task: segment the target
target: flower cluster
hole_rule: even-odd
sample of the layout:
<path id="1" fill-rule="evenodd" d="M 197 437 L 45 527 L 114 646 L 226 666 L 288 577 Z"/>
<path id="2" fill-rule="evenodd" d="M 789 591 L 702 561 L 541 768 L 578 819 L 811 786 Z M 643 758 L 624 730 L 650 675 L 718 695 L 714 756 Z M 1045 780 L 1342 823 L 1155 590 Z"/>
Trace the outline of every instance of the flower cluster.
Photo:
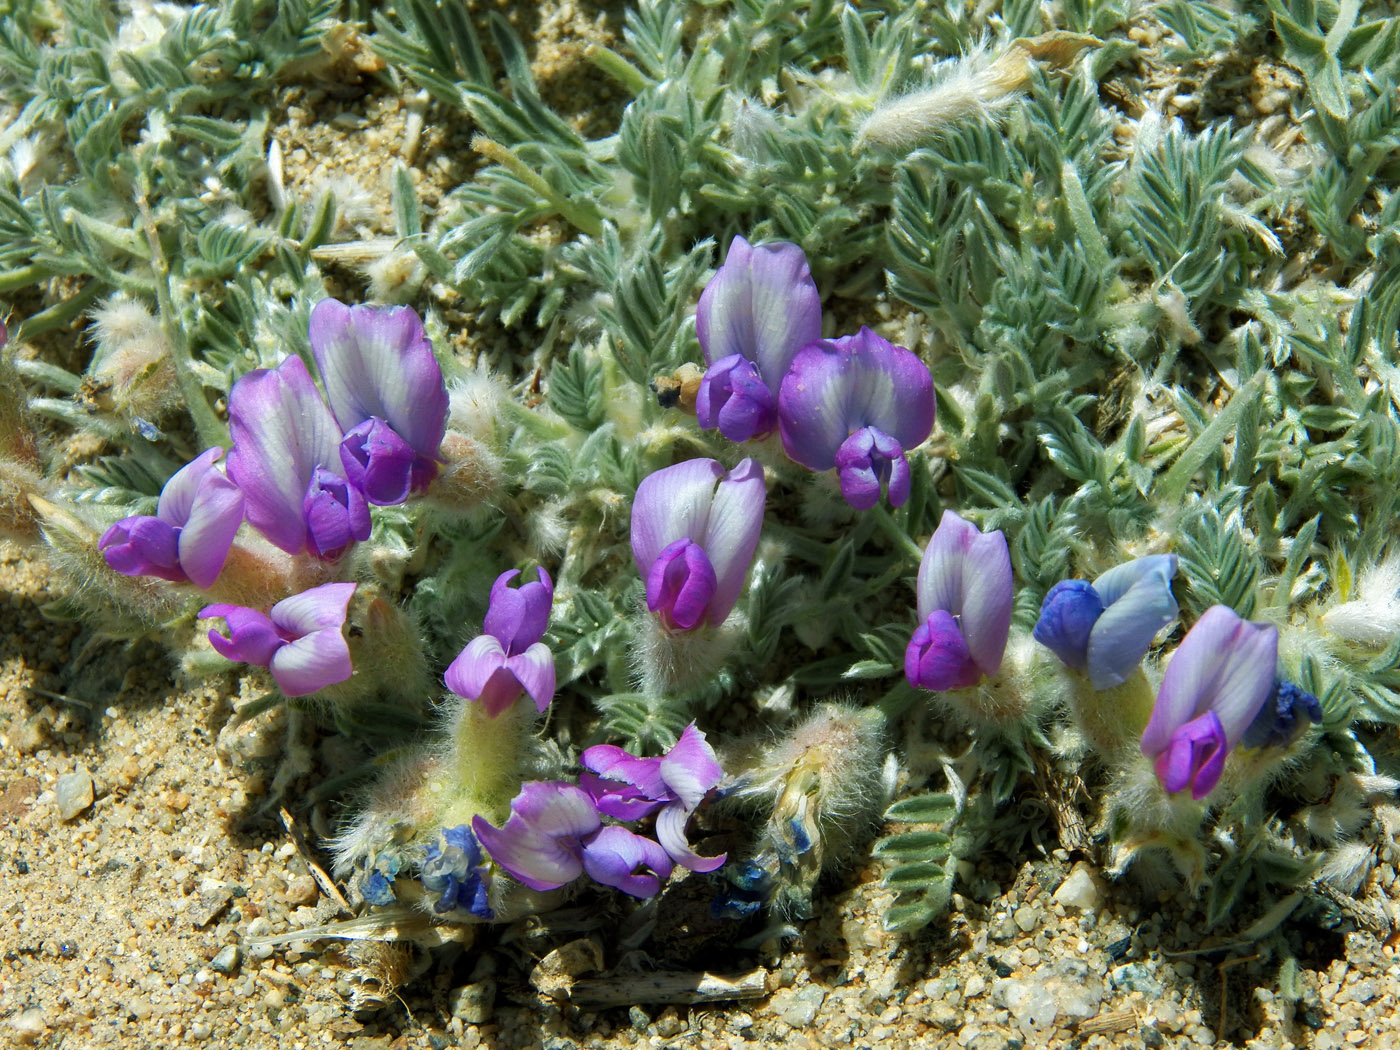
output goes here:
<path id="1" fill-rule="evenodd" d="M 702 429 L 718 429 L 729 440 L 741 442 L 779 431 L 784 450 L 791 459 L 815 471 L 836 470 L 844 499 L 857 510 L 873 508 L 885 492 L 894 507 L 906 502 L 910 489 L 910 470 L 905 454 L 928 438 L 934 422 L 935 403 L 931 373 L 916 355 L 863 327 L 856 335 L 822 340 L 820 297 L 800 247 L 786 242 L 752 247 L 743 237 L 735 237 L 726 260 L 703 291 L 697 310 L 697 334 L 707 366 L 696 400 L 697 416 Z"/>
<path id="2" fill-rule="evenodd" d="M 324 400 L 303 360 L 291 355 L 274 369 L 259 369 L 241 377 L 230 392 L 228 416 L 233 445 L 224 463 L 222 448 L 209 448 L 172 476 L 163 488 L 155 515 L 129 516 L 108 528 L 97 544 L 109 566 L 124 575 L 151 576 L 208 589 L 216 584 L 245 518 L 269 543 L 288 553 L 333 563 L 354 543 L 370 537 L 370 505 L 398 504 L 433 481 L 449 405 L 444 380 L 418 316 L 408 308 L 351 307 L 329 298 L 312 309 L 308 337 L 326 391 Z M 211 644 L 225 657 L 269 667 L 282 691 L 294 697 L 346 680 L 351 673 L 349 652 L 341 633 L 354 583 L 332 583 L 289 597 L 266 611 L 222 603 L 209 604 L 199 615 L 225 618 L 230 634 L 209 633 Z"/>
<path id="3" fill-rule="evenodd" d="M 477 815 L 472 828 L 495 862 L 525 885 L 537 890 L 555 890 L 583 875 L 637 897 L 653 897 L 677 864 L 695 871 L 712 871 L 724 863 L 726 856 L 699 857 L 689 845 L 685 829 L 690 816 L 724 776 L 703 733 L 691 723 L 668 753 L 658 758 L 638 758 L 609 744 L 587 749 L 581 760 L 587 770 L 578 786 L 563 782 L 527 782 L 512 803 L 509 817 L 500 829 Z M 616 824 L 603 824 L 604 816 L 631 822 L 655 814 L 656 841 Z"/>

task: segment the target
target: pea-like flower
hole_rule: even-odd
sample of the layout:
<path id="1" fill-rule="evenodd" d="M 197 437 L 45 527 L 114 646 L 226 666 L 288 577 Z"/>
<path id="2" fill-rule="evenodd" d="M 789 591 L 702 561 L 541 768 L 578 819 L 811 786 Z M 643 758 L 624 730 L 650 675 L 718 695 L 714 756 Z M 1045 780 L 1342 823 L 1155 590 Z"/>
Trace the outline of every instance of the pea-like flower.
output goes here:
<path id="1" fill-rule="evenodd" d="M 999 671 L 1009 635 L 1013 595 L 1012 569 L 1005 536 L 999 531 L 984 534 L 952 511 L 945 511 L 923 554 L 916 584 L 919 623 L 906 650 L 905 669 L 907 680 L 914 686 L 936 691 L 966 688 Z"/>
<path id="2" fill-rule="evenodd" d="M 238 380 L 230 394 L 229 415 L 233 446 L 228 458 L 228 475 L 245 494 L 247 519 L 276 546 L 293 555 L 307 550 L 320 559 L 335 560 L 352 542 L 369 538 L 371 522 L 365 494 L 344 475 L 340 454 L 341 432 L 300 358 L 292 356 L 275 368 L 252 371 Z"/>
<path id="3" fill-rule="evenodd" d="M 499 830 L 480 816 L 473 817 L 473 829 L 496 863 L 525 885 L 537 890 L 554 890 L 586 873 L 594 880 L 637 897 L 653 897 L 674 868 L 670 859 L 658 844 L 617 825 L 604 826 L 592 799 L 581 787 L 561 782 L 528 782 L 512 802 L 510 816 Z"/>
<path id="4" fill-rule="evenodd" d="M 639 484 L 632 509 L 631 544 L 636 564 L 646 583 L 647 605 L 668 631 L 680 632 L 723 623 L 737 602 L 761 532 L 765 490 L 763 468 L 752 459 L 744 459 L 729 473 L 714 459 L 694 459 L 654 472 Z"/>
<path id="5" fill-rule="evenodd" d="M 1033 637 L 1054 651 L 1069 668 L 1088 675 L 1093 689 L 1105 689 L 1123 683 L 1142 660 L 1158 631 L 1174 620 L 1179 610 L 1170 588 L 1177 569 L 1177 556 L 1168 554 L 1139 558 L 1109 570 L 1092 582 L 1068 579 L 1055 584 L 1046 595 Z"/>
<path id="6" fill-rule="evenodd" d="M 656 837 L 672 861 L 696 872 L 711 872 L 722 866 L 727 856 L 701 857 L 692 850 L 686 836 L 686 826 L 692 813 L 723 778 L 723 772 L 703 734 L 692 722 L 682 733 L 676 744 L 663 757 L 639 758 L 614 745 L 597 745 L 586 750 L 579 761 L 588 771 L 581 776 L 581 785 L 592 797 L 599 812 L 621 819 L 634 820 L 656 813 Z"/>
<path id="7" fill-rule="evenodd" d="M 1319 699 L 1292 682 L 1278 680 L 1270 695 L 1244 733 L 1241 742 L 1245 748 L 1286 748 L 1299 738 L 1309 726 L 1322 721 L 1323 713 Z"/>
<path id="8" fill-rule="evenodd" d="M 348 606 L 356 587 L 355 583 L 341 582 L 320 585 L 275 603 L 268 614 L 250 608 L 221 603 L 207 606 L 199 611 L 200 618 L 223 617 L 229 632 L 226 636 L 213 629 L 207 634 L 213 648 L 228 659 L 269 668 L 280 690 L 289 697 L 305 695 L 349 679 L 353 670 L 348 646 L 343 632 Z"/>
<path id="9" fill-rule="evenodd" d="M 348 479 L 363 490 L 371 504 L 390 505 L 403 502 L 411 492 L 425 488 L 437 474 L 437 456 L 446 430 L 448 395 L 441 370 L 417 314 L 409 307 L 348 306 L 334 299 L 321 300 L 310 315 L 309 338 L 332 415 L 344 434 L 339 461 Z"/>
<path id="10" fill-rule="evenodd" d="M 778 422 L 777 404 L 780 384 L 799 349 L 821 337 L 821 300 L 804 253 L 797 245 L 785 242 L 754 246 L 736 235 L 725 262 L 702 291 L 696 314 L 697 336 L 708 367 L 699 389 L 696 404 L 698 422 L 703 429 L 718 429 L 729 441 L 741 442 L 773 432 Z"/>
<path id="11" fill-rule="evenodd" d="M 494 916 L 487 899 L 487 889 L 484 877 L 484 856 L 473 831 L 464 824 L 451 828 L 442 829 L 439 842 L 430 843 L 420 869 L 420 880 L 425 889 L 437 899 L 433 901 L 433 910 L 440 915 L 463 909 L 481 920 L 491 920 Z"/>
<path id="12" fill-rule="evenodd" d="M 1273 625 L 1245 621 L 1227 606 L 1217 605 L 1209 608 L 1189 631 L 1170 660 L 1140 745 L 1143 753 L 1155 761 L 1156 772 L 1165 790 L 1174 794 L 1189 788 L 1193 799 L 1204 799 L 1218 784 L 1230 749 L 1238 745 L 1274 690 L 1279 632 Z"/>
<path id="13" fill-rule="evenodd" d="M 837 469 L 843 496 L 852 507 L 864 510 L 875 506 L 886 491 L 892 506 L 901 506 L 909 497 L 911 477 L 905 453 L 922 443 L 930 435 L 936 411 L 931 373 L 918 357 L 904 348 L 895 346 L 865 327 L 856 335 L 810 343 L 798 352 L 781 384 L 778 405 L 781 440 L 787 455 L 797 462 L 817 471 Z"/>
<path id="14" fill-rule="evenodd" d="M 97 543 L 108 564 L 117 572 L 130 576 L 149 575 L 175 582 L 190 582 L 207 589 L 218 577 L 244 516 L 244 497 L 236 484 L 227 478 L 217 462 L 224 451 L 217 447 L 206 450 L 172 476 L 161 491 L 156 514 L 127 517 L 109 527 Z"/>
<path id="15" fill-rule="evenodd" d="M 514 588 L 508 585 L 520 572 L 514 569 L 501 574 L 493 584 L 482 634 L 471 641 L 451 664 L 444 675 L 447 686 L 457 695 L 483 704 L 488 715 L 494 718 L 507 711 L 524 692 L 528 694 L 542 713 L 553 698 L 556 682 L 553 654 L 541 640 L 548 625 L 554 587 L 548 574 L 540 567 L 536 581 Z"/>

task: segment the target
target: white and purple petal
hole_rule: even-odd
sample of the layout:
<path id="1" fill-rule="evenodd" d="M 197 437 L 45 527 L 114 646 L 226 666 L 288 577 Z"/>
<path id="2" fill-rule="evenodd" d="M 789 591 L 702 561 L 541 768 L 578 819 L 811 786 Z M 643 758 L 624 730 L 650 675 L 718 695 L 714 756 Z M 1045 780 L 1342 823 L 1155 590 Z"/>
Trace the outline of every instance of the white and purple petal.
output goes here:
<path id="1" fill-rule="evenodd" d="M 180 564 L 192 582 L 202 588 L 208 588 L 214 583 L 222 569 L 234 539 L 244 519 L 245 498 L 240 488 L 216 468 L 205 473 L 200 482 L 187 518 L 179 534 L 178 545 Z"/>
<path id="2" fill-rule="evenodd" d="M 656 843 L 619 826 L 609 826 L 603 828 L 585 842 L 581 858 L 584 870 L 594 881 L 620 890 L 634 897 L 645 898 L 653 896 L 659 891 L 661 880 L 668 877 L 674 867 L 665 850 Z"/>
<path id="3" fill-rule="evenodd" d="M 218 603 L 203 607 L 197 615 L 201 618 L 224 618 L 229 634 L 225 636 L 212 628 L 208 633 L 208 639 L 215 650 L 229 660 L 267 667 L 277 650 L 288 641 L 267 615 L 247 607 Z"/>
<path id="4" fill-rule="evenodd" d="M 676 742 L 659 761 L 658 770 L 670 796 L 680 801 L 687 810 L 694 810 L 705 797 L 722 779 L 723 771 L 704 733 L 693 722 L 685 728 Z"/>
<path id="5" fill-rule="evenodd" d="M 534 702 L 538 712 L 543 712 L 552 700 L 556 686 L 556 675 L 553 655 L 550 649 L 542 643 L 537 642 L 521 653 L 507 657 L 506 668 L 513 676 L 517 683 Z"/>
<path id="6" fill-rule="evenodd" d="M 696 313 L 697 334 L 707 365 L 738 354 L 753 362 L 774 395 L 796 353 L 806 344 L 821 337 L 821 300 L 804 253 L 797 245 L 785 242 L 754 246 L 736 235 L 724 262 L 701 294 Z"/>
<path id="7" fill-rule="evenodd" d="M 306 695 L 349 679 L 353 672 L 352 661 L 347 642 L 339 626 L 313 631 L 283 645 L 271 656 L 268 667 L 280 690 L 289 697 Z"/>
<path id="8" fill-rule="evenodd" d="M 686 829 L 692 810 L 677 802 L 665 806 L 658 814 L 656 820 L 656 832 L 658 841 L 672 861 L 694 872 L 706 873 L 719 869 L 725 862 L 728 855 L 723 853 L 712 857 L 703 857 L 696 853 L 688 841 Z"/>
<path id="9" fill-rule="evenodd" d="M 690 538 L 698 543 L 703 541 L 716 486 L 725 473 L 723 467 L 714 459 L 693 459 L 653 472 L 641 481 L 634 497 L 631 518 L 631 546 L 639 573 L 646 577 L 662 551 L 678 539 Z"/>
<path id="10" fill-rule="evenodd" d="M 222 457 L 224 449 L 216 446 L 206 450 L 177 471 L 167 480 L 160 494 L 156 516 L 174 526 L 183 526 L 190 516 L 201 482 L 208 472 L 215 469 L 215 463 Z"/>
<path id="11" fill-rule="evenodd" d="M 317 303 L 311 313 L 309 331 L 311 345 L 335 419 L 346 432 L 373 416 L 381 418 L 420 455 L 435 458 L 445 431 L 449 400 L 442 374 L 418 315 L 408 307 L 349 306 L 331 298 Z"/>
<path id="12" fill-rule="evenodd" d="M 237 381 L 229 397 L 229 424 L 234 444 L 227 461 L 228 475 L 244 493 L 247 519 L 276 546 L 289 553 L 300 553 L 308 543 L 303 507 L 316 468 L 339 467 L 340 430 L 300 358 L 287 357 L 276 370 L 254 370 Z"/>
<path id="13" fill-rule="evenodd" d="M 98 548 L 109 566 L 116 572 L 130 576 L 150 575 L 173 582 L 184 582 L 189 578 L 179 560 L 179 528 L 155 516 L 142 515 L 124 518 L 110 526 L 98 540 Z"/>

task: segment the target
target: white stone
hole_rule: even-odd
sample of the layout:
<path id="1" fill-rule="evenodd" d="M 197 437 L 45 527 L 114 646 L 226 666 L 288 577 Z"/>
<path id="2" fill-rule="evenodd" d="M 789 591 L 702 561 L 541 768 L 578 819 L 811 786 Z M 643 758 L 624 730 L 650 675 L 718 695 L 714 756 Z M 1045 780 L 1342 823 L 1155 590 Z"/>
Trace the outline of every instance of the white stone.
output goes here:
<path id="1" fill-rule="evenodd" d="M 1088 871 L 1082 867 L 1076 867 L 1055 892 L 1052 899 L 1068 907 L 1073 907 L 1085 912 L 1096 911 L 1099 901 L 1098 889 Z"/>
<path id="2" fill-rule="evenodd" d="M 56 804 L 60 817 L 64 821 L 71 820 L 88 808 L 94 802 L 94 787 L 91 775 L 87 770 L 80 767 L 75 772 L 59 777 L 55 787 Z"/>

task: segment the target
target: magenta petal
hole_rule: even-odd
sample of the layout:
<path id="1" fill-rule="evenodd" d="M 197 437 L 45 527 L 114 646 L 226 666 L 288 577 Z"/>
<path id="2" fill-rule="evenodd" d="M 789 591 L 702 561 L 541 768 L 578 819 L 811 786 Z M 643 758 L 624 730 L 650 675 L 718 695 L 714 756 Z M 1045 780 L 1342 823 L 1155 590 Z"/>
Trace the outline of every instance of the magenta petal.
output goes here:
<path id="1" fill-rule="evenodd" d="M 98 547 L 110 567 L 116 572 L 130 576 L 150 575 L 173 582 L 184 582 L 189 578 L 180 563 L 178 552 L 180 530 L 160 518 L 144 515 L 125 518 L 109 527 L 98 540 Z"/>
<path id="2" fill-rule="evenodd" d="M 203 589 L 214 583 L 222 569 L 233 541 L 243 521 L 245 501 L 242 491 L 218 469 L 206 473 L 201 480 L 187 519 L 179 535 L 178 545 L 180 562 L 192 582 Z"/>
<path id="3" fill-rule="evenodd" d="M 348 431 L 371 417 L 380 417 L 420 455 L 435 458 L 445 431 L 449 402 L 441 371 L 417 313 L 407 307 L 348 306 L 330 298 L 317 303 L 311 312 L 309 334 L 312 348 L 335 420 Z"/>
<path id="4" fill-rule="evenodd" d="M 663 550 L 648 574 L 646 589 L 648 610 L 657 613 L 667 629 L 684 631 L 692 629 L 701 623 L 715 591 L 715 571 L 703 549 L 687 537 L 676 541 Z"/>
<path id="5" fill-rule="evenodd" d="M 361 490 L 370 503 L 382 506 L 398 505 L 406 501 L 414 486 L 414 475 L 419 455 L 384 420 L 373 417 L 347 431 L 339 447 L 340 463 L 349 482 Z"/>
<path id="6" fill-rule="evenodd" d="M 680 801 L 687 810 L 693 810 L 722 779 L 723 771 L 703 733 L 693 722 L 684 729 L 674 746 L 659 761 L 659 771 L 671 795 Z"/>
<path id="7" fill-rule="evenodd" d="M 318 558 L 329 561 L 336 560 L 353 542 L 368 539 L 372 526 L 367 500 L 363 492 L 344 477 L 329 470 L 317 467 L 312 474 L 303 503 L 307 549 Z"/>
<path id="8" fill-rule="evenodd" d="M 854 509 L 867 510 L 879 503 L 883 487 L 888 486 L 891 505 L 897 507 L 907 499 L 910 481 L 908 466 L 899 443 L 876 427 L 865 427 L 850 435 L 837 451 L 835 461 L 843 497 Z"/>
<path id="9" fill-rule="evenodd" d="M 234 445 L 227 459 L 227 474 L 245 494 L 247 519 L 276 546 L 295 555 L 306 548 L 307 532 L 303 506 L 316 467 L 338 467 L 341 431 L 321 397 L 303 362 L 293 355 L 275 369 L 250 372 L 236 382 L 229 398 L 229 423 Z"/>
<path id="10" fill-rule="evenodd" d="M 585 844 L 582 856 L 583 869 L 595 881 L 621 890 L 633 896 L 643 898 L 654 896 L 659 891 L 661 878 L 669 877 L 673 866 L 665 851 L 656 843 L 619 826 L 609 826 L 603 828 Z"/>
<path id="11" fill-rule="evenodd" d="M 805 345 L 821 336 L 821 300 L 803 251 L 795 244 L 781 242 L 753 247 L 743 237 L 734 237 L 725 262 L 703 290 L 696 312 L 697 336 L 708 365 L 735 354 L 752 361 L 774 395 L 795 354 Z"/>
<path id="12" fill-rule="evenodd" d="M 561 782 L 527 782 L 511 804 L 511 811 L 531 826 L 553 836 L 584 836 L 599 828 L 601 822 L 587 793 L 577 786 Z"/>
<path id="13" fill-rule="evenodd" d="M 226 636 L 213 629 L 208 632 L 209 641 L 215 650 L 231 661 L 248 663 L 258 666 L 267 667 L 277 650 L 286 644 L 286 640 L 268 616 L 256 610 L 227 604 L 214 604 L 199 610 L 199 618 L 224 618 L 229 632 Z"/>
<path id="14" fill-rule="evenodd" d="M 933 691 L 944 691 L 969 687 L 982 677 L 982 670 L 973 659 L 964 636 L 952 614 L 940 609 L 934 611 L 915 631 L 906 650 L 905 673 L 911 685 Z"/>
<path id="15" fill-rule="evenodd" d="M 764 382 L 755 364 L 736 353 L 711 365 L 702 378 L 696 401 L 697 421 L 702 429 L 718 429 L 729 441 L 742 442 L 771 433 L 777 426 L 777 403 L 775 395 Z"/>
<path id="16" fill-rule="evenodd" d="M 727 858 L 727 853 L 711 857 L 703 857 L 694 852 L 689 843 L 686 834 L 686 827 L 692 810 L 679 803 L 674 803 L 663 808 L 656 818 L 656 832 L 658 840 L 671 860 L 694 872 L 705 873 L 716 870 L 722 866 Z"/>
<path id="17" fill-rule="evenodd" d="M 1223 770 L 1229 747 L 1221 721 L 1212 710 L 1175 730 L 1169 739 L 1166 749 L 1157 756 L 1155 766 L 1159 778 L 1166 790 L 1173 794 L 1191 786 L 1193 799 L 1198 801 L 1208 795 L 1218 783 Z"/>
<path id="18" fill-rule="evenodd" d="M 183 526 L 189 518 L 202 480 L 222 455 L 224 450 L 216 446 L 206 450 L 171 476 L 162 489 L 158 503 L 157 516 L 174 526 Z"/>
<path id="19" fill-rule="evenodd" d="M 637 757 L 614 745 L 603 744 L 588 748 L 580 757 L 580 763 L 586 768 L 610 781 L 624 783 L 635 788 L 654 801 L 669 801 L 672 797 L 663 772 L 661 758 L 645 758 Z"/>
<path id="20" fill-rule="evenodd" d="M 519 574 L 519 570 L 510 570 L 498 576 L 491 589 L 488 608 L 482 631 L 497 638 L 508 654 L 519 654 L 541 640 L 547 628 L 553 599 L 553 586 L 550 577 L 542 568 L 538 568 L 536 581 L 513 588 L 509 586 L 511 580 Z"/>

